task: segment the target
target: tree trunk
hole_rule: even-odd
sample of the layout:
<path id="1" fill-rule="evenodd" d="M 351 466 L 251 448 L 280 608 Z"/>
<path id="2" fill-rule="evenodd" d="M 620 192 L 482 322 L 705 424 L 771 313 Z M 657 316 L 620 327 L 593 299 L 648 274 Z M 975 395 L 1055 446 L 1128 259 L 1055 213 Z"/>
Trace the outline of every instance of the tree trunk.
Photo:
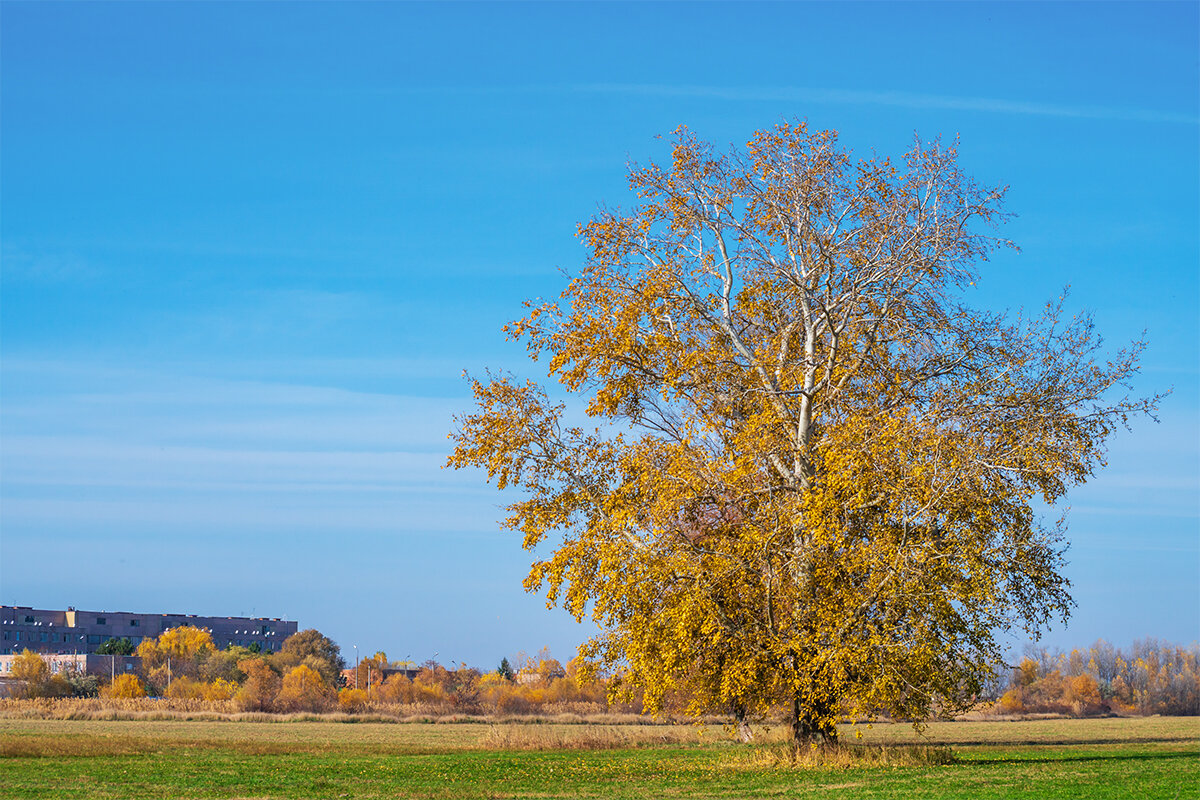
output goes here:
<path id="1" fill-rule="evenodd" d="M 752 741 L 753 737 L 753 732 L 747 719 L 744 706 L 740 703 L 735 703 L 733 709 L 735 721 L 735 733 L 741 743 L 748 743 Z"/>
<path id="2" fill-rule="evenodd" d="M 824 704 L 818 703 L 808 707 L 802 702 L 802 697 L 798 693 L 793 699 L 792 737 L 794 746 L 798 748 L 813 747 L 819 743 L 828 744 L 836 744 L 838 740 L 838 733 L 829 713 L 824 713 L 833 710 Z"/>

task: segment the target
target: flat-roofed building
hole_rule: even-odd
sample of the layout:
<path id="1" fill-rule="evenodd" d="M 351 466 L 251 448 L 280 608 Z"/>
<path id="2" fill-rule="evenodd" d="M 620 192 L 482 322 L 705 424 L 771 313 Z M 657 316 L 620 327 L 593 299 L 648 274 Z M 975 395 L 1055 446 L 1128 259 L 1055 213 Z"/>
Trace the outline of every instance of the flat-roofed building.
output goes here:
<path id="1" fill-rule="evenodd" d="M 115 656 L 92 654 L 38 654 L 46 663 L 51 674 L 67 674 L 71 673 L 90 674 L 110 678 L 127 672 L 135 674 L 140 673 L 142 659 L 135 656 Z M 11 678 L 13 661 L 20 656 L 13 654 L 0 656 L 0 678 Z"/>
<path id="2" fill-rule="evenodd" d="M 286 638 L 298 631 L 298 622 L 277 618 L 237 617 L 218 617 L 178 614 L 144 614 L 128 612 L 86 611 L 69 607 L 65 611 L 36 609 L 18 606 L 0 606 L 0 655 L 18 653 L 26 649 L 39 653 L 91 654 L 108 639 L 128 638 L 135 646 L 146 638 L 153 638 L 172 628 L 190 626 L 208 629 L 218 650 L 233 644 L 250 647 L 256 644 L 264 651 L 278 651 Z"/>

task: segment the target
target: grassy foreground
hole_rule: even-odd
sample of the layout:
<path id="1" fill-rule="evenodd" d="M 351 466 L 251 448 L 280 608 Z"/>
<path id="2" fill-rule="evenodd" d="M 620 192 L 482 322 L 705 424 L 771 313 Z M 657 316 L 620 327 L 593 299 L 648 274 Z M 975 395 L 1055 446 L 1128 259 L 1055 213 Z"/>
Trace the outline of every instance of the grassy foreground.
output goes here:
<path id="1" fill-rule="evenodd" d="M 769 742 L 748 748 L 730 743 L 722 729 L 661 726 L 383 724 L 0 719 L 0 798 L 354 798 L 641 797 L 1086 798 L 1192 798 L 1200 796 L 1200 718 L 1128 719 L 937 723 L 919 735 L 906 725 L 878 725 L 864 731 L 859 751 L 832 765 L 794 766 L 781 757 L 784 748 Z M 950 747 L 954 763 L 935 766 L 936 759 L 905 767 L 904 753 L 944 752 Z M 778 730 L 761 738 L 778 740 Z"/>

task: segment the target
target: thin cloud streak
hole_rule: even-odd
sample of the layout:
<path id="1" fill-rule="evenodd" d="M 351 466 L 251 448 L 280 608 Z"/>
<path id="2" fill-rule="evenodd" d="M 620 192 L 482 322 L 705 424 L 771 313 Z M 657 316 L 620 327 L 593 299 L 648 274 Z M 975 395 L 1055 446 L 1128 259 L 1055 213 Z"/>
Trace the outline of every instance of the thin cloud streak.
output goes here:
<path id="1" fill-rule="evenodd" d="M 444 85 L 358 87 L 350 92 L 373 95 L 435 96 L 460 95 L 537 95 L 567 93 L 623 94 L 655 97 L 694 98 L 757 102 L 801 102 L 843 105 L 878 105 L 909 108 L 983 112 L 1085 119 L 1102 119 L 1200 125 L 1200 116 L 1147 109 L 1071 105 L 991 98 L 925 94 L 913 92 L 879 92 L 808 87 L 782 87 L 757 86 L 727 87 L 681 84 L 587 83 L 563 85 L 536 84 L 485 86 Z M 304 93 L 320 92 L 332 94 L 334 89 L 305 88 Z M 337 94 L 344 95 L 347 90 L 338 88 Z"/>
<path id="2" fill-rule="evenodd" d="M 330 496 L 322 495 L 299 499 L 246 496 L 226 496 L 214 498 L 168 497 L 146 497 L 107 499 L 9 498 L 4 501 L 3 522 L 21 532 L 5 538 L 5 549 L 30 541 L 45 543 L 46 531 L 53 531 L 56 538 L 80 536 L 89 537 L 119 530 L 134 536 L 155 536 L 164 531 L 196 531 L 207 535 L 220 530 L 289 537 L 300 531 L 322 533 L 368 532 L 426 535 L 447 530 L 490 537 L 498 528 L 496 510 L 479 503 L 466 505 L 452 516 L 446 513 L 446 503 L 439 494 L 399 495 L 366 503 L 357 495 Z"/>
<path id="3" fill-rule="evenodd" d="M 905 92 L 877 92 L 797 87 L 722 87 L 693 85 L 598 83 L 577 85 L 573 89 L 580 92 L 670 97 L 695 97 L 737 101 L 802 102 L 848 105 L 879 105 L 923 109 L 935 109 L 1087 119 L 1105 119 L 1199 125 L 1200 118 L 1192 115 L 1141 109 L 1062 105 L 1000 99 L 936 95 Z"/>

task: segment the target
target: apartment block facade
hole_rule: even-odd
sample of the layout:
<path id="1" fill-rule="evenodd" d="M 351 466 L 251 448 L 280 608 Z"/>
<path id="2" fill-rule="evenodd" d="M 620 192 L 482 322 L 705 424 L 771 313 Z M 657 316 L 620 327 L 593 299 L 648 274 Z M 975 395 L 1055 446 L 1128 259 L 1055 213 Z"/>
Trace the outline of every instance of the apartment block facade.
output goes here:
<path id="1" fill-rule="evenodd" d="M 139 674 L 141 667 L 141 658 L 134 656 L 116 656 L 89 654 L 40 654 L 48 666 L 51 675 L 71 673 L 95 675 L 107 679 L 126 673 Z M 20 656 L 14 655 L 0 654 L 0 687 L 4 680 L 11 677 L 13 663 Z"/>
<path id="2" fill-rule="evenodd" d="M 69 607 L 65 610 L 47 610 L 18 606 L 0 606 L 0 656 L 18 653 L 26 649 L 43 654 L 91 654 L 107 640 L 128 637 L 135 646 L 146 638 L 153 638 L 172 628 L 187 626 L 201 627 L 209 631 L 217 648 L 223 649 L 231 644 L 250 647 L 256 642 L 263 651 L 278 651 L 286 638 L 297 632 L 299 623 L 278 618 L 238 617 L 216 617 L 180 614 L 145 614 L 126 612 L 84 611 Z"/>

